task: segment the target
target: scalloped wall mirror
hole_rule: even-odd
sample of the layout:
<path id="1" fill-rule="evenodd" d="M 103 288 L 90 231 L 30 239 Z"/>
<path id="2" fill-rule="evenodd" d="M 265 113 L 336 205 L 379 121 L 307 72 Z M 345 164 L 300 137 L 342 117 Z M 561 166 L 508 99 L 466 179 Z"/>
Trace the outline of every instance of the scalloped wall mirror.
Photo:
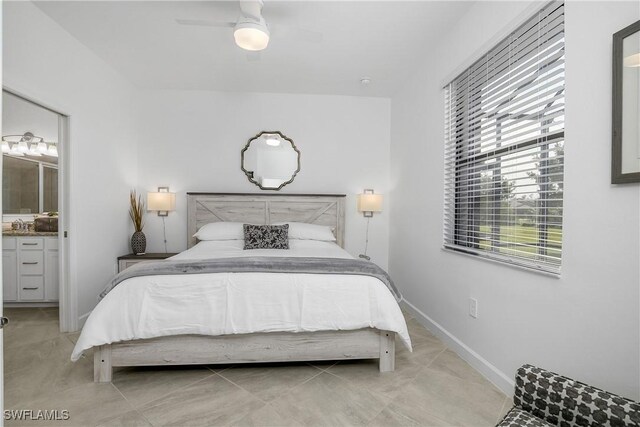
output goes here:
<path id="1" fill-rule="evenodd" d="M 290 138 L 278 131 L 263 131 L 251 138 L 241 152 L 241 168 L 249 180 L 263 190 L 279 190 L 293 181 L 300 169 L 300 152 Z"/>

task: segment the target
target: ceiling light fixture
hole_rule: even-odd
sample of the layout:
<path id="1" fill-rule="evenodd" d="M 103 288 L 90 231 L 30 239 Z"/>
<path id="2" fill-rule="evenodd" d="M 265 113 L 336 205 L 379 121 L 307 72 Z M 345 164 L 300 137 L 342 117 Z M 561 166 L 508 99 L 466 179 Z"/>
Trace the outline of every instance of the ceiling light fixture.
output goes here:
<path id="1" fill-rule="evenodd" d="M 371 78 L 365 76 L 360 79 L 360 82 L 362 86 L 368 86 L 371 82 Z"/>
<path id="2" fill-rule="evenodd" d="M 259 51 L 263 50 L 268 46 L 270 34 L 264 18 L 260 17 L 259 21 L 249 18 L 241 17 L 236 24 L 234 32 L 234 38 L 237 45 L 241 48 L 250 51 Z"/>

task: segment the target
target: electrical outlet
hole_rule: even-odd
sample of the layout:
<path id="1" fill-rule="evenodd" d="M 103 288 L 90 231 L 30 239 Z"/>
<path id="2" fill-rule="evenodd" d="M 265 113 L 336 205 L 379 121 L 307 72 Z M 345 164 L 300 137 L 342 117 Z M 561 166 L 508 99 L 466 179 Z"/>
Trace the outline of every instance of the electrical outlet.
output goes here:
<path id="1" fill-rule="evenodd" d="M 469 316 L 476 318 L 478 317 L 478 302 L 477 300 L 473 298 L 469 298 Z"/>

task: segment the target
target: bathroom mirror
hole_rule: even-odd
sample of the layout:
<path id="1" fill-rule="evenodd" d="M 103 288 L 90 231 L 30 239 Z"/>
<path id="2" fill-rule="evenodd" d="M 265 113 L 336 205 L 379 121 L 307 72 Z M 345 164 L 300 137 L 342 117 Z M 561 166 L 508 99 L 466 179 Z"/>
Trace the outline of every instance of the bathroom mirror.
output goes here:
<path id="1" fill-rule="evenodd" d="M 613 89 L 612 164 L 612 184 L 640 182 L 640 20 L 613 35 Z"/>
<path id="2" fill-rule="evenodd" d="M 2 175 L 2 215 L 29 216 L 44 212 L 58 212 L 58 152 L 59 116 L 55 113 L 3 90 L 2 97 L 2 145 L 3 160 Z"/>
<path id="3" fill-rule="evenodd" d="M 250 139 L 241 152 L 241 168 L 249 180 L 263 190 L 279 190 L 286 185 L 292 182 L 300 169 L 300 153 L 292 140 L 278 131 L 263 131 Z"/>

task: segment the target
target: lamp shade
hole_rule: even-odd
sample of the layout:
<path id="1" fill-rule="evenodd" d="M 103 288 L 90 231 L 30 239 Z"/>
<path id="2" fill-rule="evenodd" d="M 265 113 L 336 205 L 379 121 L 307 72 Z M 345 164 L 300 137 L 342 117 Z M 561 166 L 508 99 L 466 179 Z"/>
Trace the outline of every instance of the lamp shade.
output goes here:
<path id="1" fill-rule="evenodd" d="M 383 199 L 382 195 L 378 194 L 364 193 L 366 194 L 359 194 L 357 202 L 357 208 L 359 212 L 381 212 Z"/>
<path id="2" fill-rule="evenodd" d="M 147 196 L 147 206 L 148 210 L 153 211 L 162 211 L 166 212 L 175 210 L 175 193 L 167 192 L 149 192 Z"/>

